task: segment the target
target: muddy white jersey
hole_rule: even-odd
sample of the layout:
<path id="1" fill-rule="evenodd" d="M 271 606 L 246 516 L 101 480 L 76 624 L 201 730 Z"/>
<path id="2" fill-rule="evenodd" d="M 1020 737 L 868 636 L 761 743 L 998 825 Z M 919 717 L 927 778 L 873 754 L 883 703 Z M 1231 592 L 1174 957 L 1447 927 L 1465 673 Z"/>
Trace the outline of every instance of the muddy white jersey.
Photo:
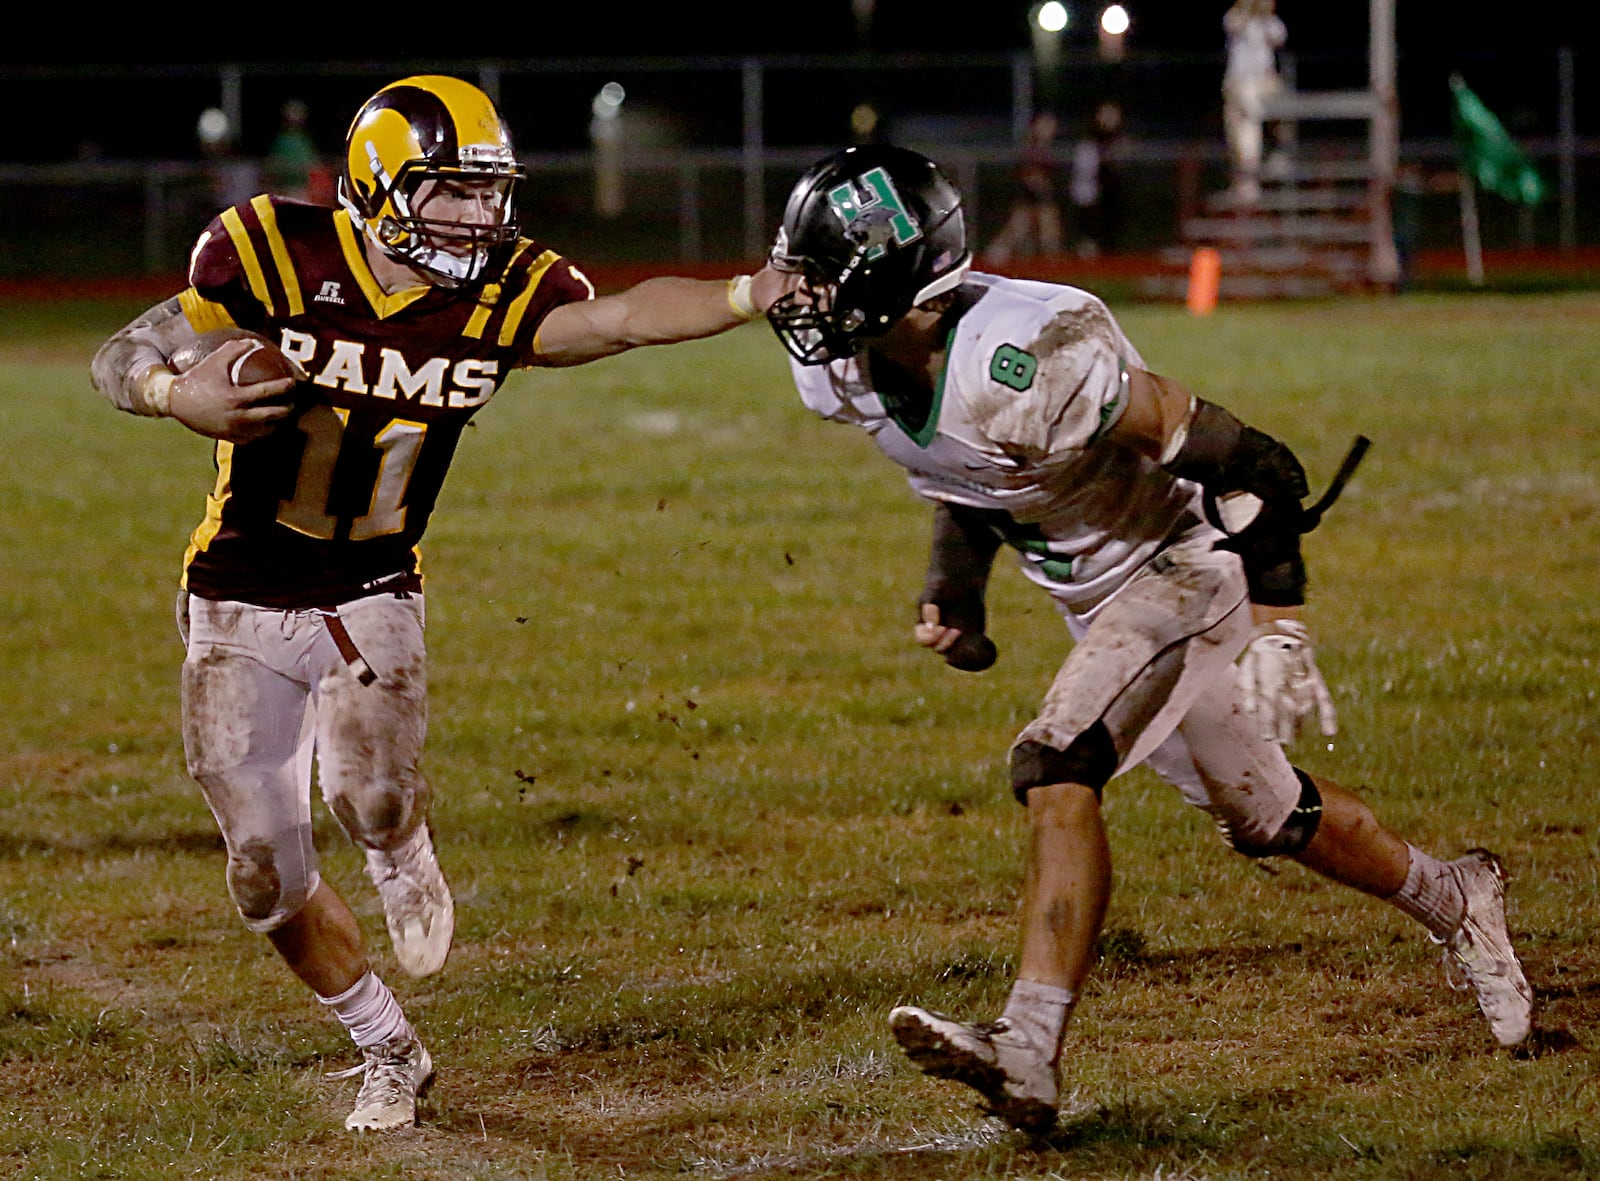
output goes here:
<path id="1" fill-rule="evenodd" d="M 1176 533 L 1200 523 L 1199 486 L 1170 476 L 1156 464 L 1105 438 L 1127 406 L 1130 368 L 1144 368 L 1143 361 L 1100 299 L 1068 286 L 974 274 L 962 289 L 966 310 L 955 323 L 930 408 L 897 405 L 892 372 L 874 375 L 869 352 L 818 367 L 792 363 L 796 385 L 806 406 L 824 418 L 865 428 L 885 454 L 906 470 L 912 489 L 926 499 L 1004 512 L 996 521 L 1029 578 L 1047 589 L 1066 612 L 1086 620 Z"/>

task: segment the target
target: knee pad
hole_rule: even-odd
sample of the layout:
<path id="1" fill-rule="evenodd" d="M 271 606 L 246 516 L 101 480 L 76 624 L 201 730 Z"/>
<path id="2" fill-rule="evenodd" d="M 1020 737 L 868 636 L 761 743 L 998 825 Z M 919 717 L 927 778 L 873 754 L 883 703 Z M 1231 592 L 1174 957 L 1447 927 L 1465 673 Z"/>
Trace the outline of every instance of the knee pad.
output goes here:
<path id="1" fill-rule="evenodd" d="M 249 841 L 229 850 L 226 875 L 230 895 L 247 927 L 257 933 L 267 933 L 280 927 L 303 909 L 320 882 L 310 824 L 286 831 L 269 841 Z"/>
<path id="2" fill-rule="evenodd" d="M 425 822 L 429 801 L 429 791 L 425 780 L 418 776 L 412 782 L 396 784 L 362 781 L 340 788 L 331 788 L 324 794 L 330 810 L 353 843 L 364 849 L 388 849 L 403 844 Z"/>
<path id="3" fill-rule="evenodd" d="M 1108 729 L 1098 721 L 1074 739 L 1065 751 L 1038 742 L 1028 741 L 1018 743 L 1011 752 L 1011 777 L 1013 793 L 1018 801 L 1026 805 L 1028 791 L 1034 787 L 1065 783 L 1071 783 L 1089 787 L 1099 795 L 1104 786 L 1115 773 L 1119 760 Z"/>
<path id="4" fill-rule="evenodd" d="M 1300 800 L 1273 837 L 1263 840 L 1254 840 L 1235 833 L 1227 821 L 1218 818 L 1217 823 L 1224 840 L 1236 851 L 1247 857 L 1256 858 L 1296 854 L 1304 849 L 1315 836 L 1322 814 L 1322 798 L 1311 777 L 1300 769 L 1293 768 L 1301 787 Z"/>

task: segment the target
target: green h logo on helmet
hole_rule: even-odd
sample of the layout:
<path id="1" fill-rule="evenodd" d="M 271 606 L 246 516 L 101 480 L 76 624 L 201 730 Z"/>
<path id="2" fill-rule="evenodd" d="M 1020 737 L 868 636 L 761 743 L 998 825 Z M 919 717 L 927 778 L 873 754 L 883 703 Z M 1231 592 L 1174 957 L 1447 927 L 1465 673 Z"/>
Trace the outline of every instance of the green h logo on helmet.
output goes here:
<path id="1" fill-rule="evenodd" d="M 828 192 L 830 207 L 846 228 L 870 211 L 881 210 L 879 217 L 873 218 L 866 241 L 868 246 L 864 261 L 871 261 L 883 256 L 891 237 L 896 246 L 905 246 L 921 237 L 921 230 L 912 216 L 905 208 L 887 172 L 881 167 L 876 167 L 849 183 L 841 184 Z"/>

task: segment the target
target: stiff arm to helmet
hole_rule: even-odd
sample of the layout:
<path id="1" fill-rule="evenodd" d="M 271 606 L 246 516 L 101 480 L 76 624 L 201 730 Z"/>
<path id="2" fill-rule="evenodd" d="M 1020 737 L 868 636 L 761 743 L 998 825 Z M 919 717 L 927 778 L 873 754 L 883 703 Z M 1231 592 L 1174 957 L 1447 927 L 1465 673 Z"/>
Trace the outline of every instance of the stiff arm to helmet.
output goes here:
<path id="1" fill-rule="evenodd" d="M 886 145 L 870 145 L 843 150 L 813 166 L 792 188 L 770 261 L 775 268 L 805 275 L 803 288 L 776 301 L 767 316 L 790 354 L 804 364 L 822 364 L 855 354 L 868 339 L 882 334 L 913 307 L 959 285 L 971 264 L 959 193 L 933 162 L 907 149 Z"/>

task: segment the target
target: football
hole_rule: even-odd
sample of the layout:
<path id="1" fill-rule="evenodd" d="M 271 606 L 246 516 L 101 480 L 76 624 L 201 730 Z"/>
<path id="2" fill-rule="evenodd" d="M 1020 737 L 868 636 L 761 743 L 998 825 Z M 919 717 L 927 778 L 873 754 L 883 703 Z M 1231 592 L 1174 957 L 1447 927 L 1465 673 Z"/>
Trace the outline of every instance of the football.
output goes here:
<path id="1" fill-rule="evenodd" d="M 287 377 L 303 381 L 305 376 L 301 368 L 267 338 L 257 333 L 238 328 L 223 328 L 204 333 L 197 340 L 174 353 L 169 362 L 174 371 L 181 374 L 191 369 L 227 342 L 234 340 L 248 340 L 252 346 L 235 359 L 229 370 L 229 379 L 236 387 Z"/>

